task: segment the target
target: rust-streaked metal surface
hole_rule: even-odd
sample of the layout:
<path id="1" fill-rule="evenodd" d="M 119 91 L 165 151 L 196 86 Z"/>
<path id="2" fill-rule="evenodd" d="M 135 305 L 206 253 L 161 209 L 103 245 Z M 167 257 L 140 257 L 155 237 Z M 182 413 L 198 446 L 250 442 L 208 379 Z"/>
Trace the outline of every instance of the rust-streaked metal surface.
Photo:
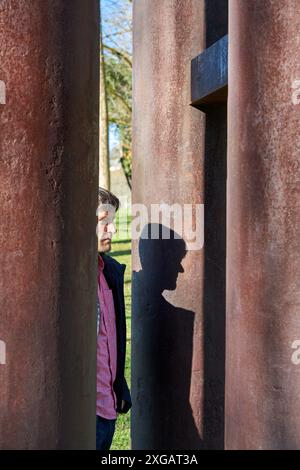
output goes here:
<path id="1" fill-rule="evenodd" d="M 299 32 L 300 28 L 300 3 L 296 0 L 283 1 L 277 0 L 231 0 L 229 10 L 229 66 L 228 153 L 227 295 L 226 380 L 226 449 L 295 449 L 300 447 L 300 366 L 292 363 L 292 343 L 300 338 L 299 310 L 300 290 L 300 160 L 299 156 L 300 142 L 299 126 L 300 114 L 299 94 L 294 82 L 300 78 Z"/>
<path id="2" fill-rule="evenodd" d="M 217 296 L 212 288 L 215 281 L 205 273 L 209 260 L 204 258 L 204 250 L 188 252 L 180 265 L 183 240 L 133 241 L 132 378 L 132 449 L 199 449 L 211 446 L 222 446 L 222 422 L 216 422 L 222 408 L 219 392 L 220 365 L 209 375 L 207 366 L 219 358 L 216 347 L 222 350 L 223 344 L 215 344 L 219 312 L 214 303 Z M 214 129 L 210 128 L 211 135 L 205 136 L 205 115 L 190 106 L 190 61 L 205 48 L 205 10 L 206 2 L 197 0 L 152 0 L 139 0 L 134 3 L 133 138 L 133 203 L 145 204 L 149 211 L 151 204 L 204 203 L 206 191 L 208 198 L 214 194 L 213 185 L 205 188 L 205 175 L 210 183 L 218 171 L 205 174 L 205 158 L 214 162 L 215 168 L 222 168 L 223 164 L 214 153 L 222 152 L 222 145 L 212 144 L 211 138 L 217 128 L 223 136 L 224 132 L 217 124 Z M 215 233 L 222 233 L 222 229 L 208 221 L 210 227 L 214 227 Z M 217 266 L 217 278 L 224 276 L 224 272 Z M 212 335 L 209 340 L 204 331 L 207 326 Z M 223 296 L 222 287 L 218 293 L 220 306 Z M 215 319 L 216 327 L 212 333 L 211 318 Z M 206 148 L 206 136 L 211 144 L 211 148 Z M 207 295 L 204 299 L 204 283 L 207 288 Z M 209 414 L 213 419 L 208 423 L 206 418 Z M 211 354 L 210 359 L 205 356 L 209 349 Z M 212 202 L 212 197 L 210 203 L 216 207 L 220 203 Z M 212 251 L 212 266 L 216 266 Z M 220 135 L 215 141 L 221 143 Z M 210 273 L 216 272 L 211 268 Z"/>
<path id="3" fill-rule="evenodd" d="M 6 84 L 6 104 L 0 104 L 0 179 L 1 203 L 0 252 L 0 339 L 6 343 L 6 365 L 0 365 L 0 449 L 94 448 L 95 444 L 95 358 L 96 330 L 95 326 L 96 266 L 96 222 L 98 157 L 98 2 L 94 0 L 65 2 L 61 0 L 23 1 L 2 0 L 0 7 L 0 79 Z"/>
<path id="4" fill-rule="evenodd" d="M 132 375 L 132 449 L 174 449 L 185 448 L 194 449 L 202 447 L 203 366 L 202 347 L 202 282 L 203 250 L 188 253 L 182 262 L 184 273 L 179 271 L 182 243 L 165 243 L 165 247 L 170 246 L 170 254 L 165 260 L 165 270 L 157 254 L 163 250 L 159 243 L 150 242 L 140 246 L 144 256 L 144 263 L 140 262 L 138 242 L 133 242 Z M 133 46 L 134 50 L 133 91 L 133 203 L 143 203 L 149 208 L 152 203 L 203 203 L 204 115 L 190 106 L 190 61 L 205 47 L 204 14 L 204 2 L 196 0 L 156 0 L 150 1 L 142 0 L 134 3 L 134 31 Z M 174 285 L 168 286 L 171 277 Z"/>

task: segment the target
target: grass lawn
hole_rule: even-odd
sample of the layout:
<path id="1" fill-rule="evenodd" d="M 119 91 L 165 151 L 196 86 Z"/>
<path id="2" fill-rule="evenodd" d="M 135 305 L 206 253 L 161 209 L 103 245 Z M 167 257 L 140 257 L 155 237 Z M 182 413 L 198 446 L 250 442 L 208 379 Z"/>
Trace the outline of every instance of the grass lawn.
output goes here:
<path id="1" fill-rule="evenodd" d="M 120 236 L 116 237 L 112 244 L 112 250 L 110 254 L 112 256 L 119 262 L 126 265 L 125 276 L 125 284 L 124 289 L 126 312 L 127 338 L 125 372 L 125 376 L 130 389 L 131 357 L 131 240 L 129 237 L 128 232 L 119 232 Z M 131 448 L 130 431 L 130 410 L 126 415 L 119 414 L 116 425 L 116 430 L 111 448 L 111 450 L 128 450 Z M 122 212 L 121 217 L 120 223 L 122 223 Z M 130 225 L 128 222 L 128 227 L 130 231 Z"/>

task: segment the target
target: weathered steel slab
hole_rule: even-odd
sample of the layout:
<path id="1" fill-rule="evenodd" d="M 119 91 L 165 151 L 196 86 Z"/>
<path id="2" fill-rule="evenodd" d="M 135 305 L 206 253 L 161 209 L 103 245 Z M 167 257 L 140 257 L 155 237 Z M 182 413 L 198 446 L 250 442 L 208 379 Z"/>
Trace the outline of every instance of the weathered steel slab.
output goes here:
<path id="1" fill-rule="evenodd" d="M 244 1 L 231 0 L 229 15 L 229 87 L 228 114 L 227 241 L 226 406 L 226 449 L 300 449 L 300 366 L 293 358 L 295 344 L 300 338 L 299 309 L 300 293 L 300 136 L 299 129 L 300 115 L 299 92 L 300 63 L 299 46 L 300 16 L 299 1 L 261 0 Z"/>
<path id="2" fill-rule="evenodd" d="M 228 70 L 228 35 L 225 35 L 191 61 L 191 105 L 200 109 L 201 107 L 218 103 L 226 102 L 227 98 Z"/>
<path id="3" fill-rule="evenodd" d="M 0 232 L 0 339 L 5 346 L 5 364 L 0 357 L 0 449 L 86 449 L 95 447 L 96 285 L 96 217 L 98 174 L 98 53 L 98 4 L 96 0 L 66 2 L 62 0 L 30 1 L 24 0 L 14 1 L 2 0 L 0 10 L 0 78 L 1 82 L 0 113 L 0 203 L 1 207 Z"/>
<path id="4" fill-rule="evenodd" d="M 205 203 L 205 245 L 201 250 L 190 251 L 182 258 L 184 238 L 173 240 L 133 240 L 132 323 L 132 445 L 134 449 L 180 449 L 223 448 L 224 357 L 225 259 L 226 105 L 206 116 L 190 106 L 190 61 L 206 44 L 206 2 L 197 0 L 154 1 L 140 0 L 134 3 L 133 138 L 133 203 L 144 204 L 149 212 L 152 204 L 192 204 Z"/>

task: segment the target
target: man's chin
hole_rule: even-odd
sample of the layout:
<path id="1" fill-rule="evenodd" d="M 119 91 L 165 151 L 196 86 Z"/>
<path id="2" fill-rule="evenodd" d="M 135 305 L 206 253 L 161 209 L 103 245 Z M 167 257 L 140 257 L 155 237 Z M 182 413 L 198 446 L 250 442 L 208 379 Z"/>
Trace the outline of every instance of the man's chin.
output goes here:
<path id="1" fill-rule="evenodd" d="M 102 253 L 109 252 L 111 249 L 111 241 L 104 241 L 106 242 L 102 242 L 100 248 L 100 252 L 104 252 Z"/>

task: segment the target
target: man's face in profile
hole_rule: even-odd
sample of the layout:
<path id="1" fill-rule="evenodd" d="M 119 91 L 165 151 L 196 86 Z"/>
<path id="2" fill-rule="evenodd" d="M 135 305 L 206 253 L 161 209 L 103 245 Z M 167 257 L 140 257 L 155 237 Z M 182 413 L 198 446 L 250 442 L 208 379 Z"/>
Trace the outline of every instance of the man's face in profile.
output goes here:
<path id="1" fill-rule="evenodd" d="M 114 218 L 115 220 L 116 211 L 114 207 L 109 205 L 100 205 L 97 210 L 98 220 L 97 230 L 98 240 L 98 251 L 103 253 L 111 251 L 111 243 L 113 235 L 116 233 L 116 228 Z"/>

